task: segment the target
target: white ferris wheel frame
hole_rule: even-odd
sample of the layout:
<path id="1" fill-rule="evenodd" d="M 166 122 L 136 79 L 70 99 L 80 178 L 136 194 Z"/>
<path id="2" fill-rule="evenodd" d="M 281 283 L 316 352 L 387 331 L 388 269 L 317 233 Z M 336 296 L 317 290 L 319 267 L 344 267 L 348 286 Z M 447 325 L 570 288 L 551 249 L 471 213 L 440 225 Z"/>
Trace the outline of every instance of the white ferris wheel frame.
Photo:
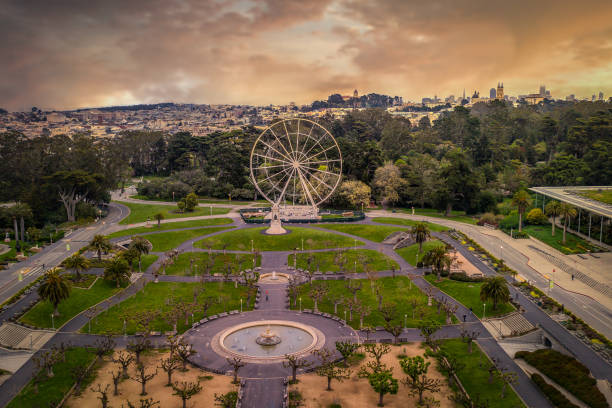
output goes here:
<path id="1" fill-rule="evenodd" d="M 278 206 L 283 201 L 288 187 L 293 180 L 295 196 L 295 183 L 299 182 L 304 193 L 304 201 L 316 208 L 331 196 L 338 186 L 342 177 L 342 155 L 338 143 L 329 131 L 318 123 L 309 119 L 299 118 L 283 119 L 270 125 L 259 135 L 253 145 L 250 156 L 250 173 L 253 184 L 259 193 L 274 206 Z M 264 192 L 254 174 L 254 169 L 281 167 L 282 169 L 265 180 L 272 183 L 273 187 L 268 193 Z M 283 164 L 261 167 L 255 167 L 254 156 L 258 156 Z M 307 166 L 315 164 L 326 164 L 327 170 L 331 161 L 338 162 L 339 166 L 336 173 Z M 295 148 L 292 144 L 286 124 L 297 120 L 297 131 L 290 134 L 296 134 L 297 142 Z M 308 179 L 307 174 L 319 181 L 318 186 L 325 185 L 330 191 L 322 197 Z M 329 185 L 315 175 L 315 173 L 328 173 L 337 177 L 333 186 Z M 255 151 L 260 144 L 275 152 L 280 158 L 261 155 Z M 308 133 L 300 133 L 300 122 L 310 123 L 310 129 Z M 325 152 L 333 149 L 337 151 L 338 159 L 328 159 Z M 277 149 L 264 138 L 268 133 L 282 149 Z M 275 133 L 273 128 L 280 125 L 284 128 L 285 134 L 280 136 Z M 323 134 L 316 139 L 311 135 L 314 128 L 322 130 Z M 281 174 L 281 178 L 276 185 L 269 181 L 272 177 Z M 275 191 L 280 192 L 276 201 L 267 195 Z M 315 141 L 307 151 L 306 147 L 309 139 Z M 328 138 L 330 142 L 324 147 L 320 142 Z M 304 136 L 305 140 L 302 146 L 299 146 L 300 136 Z M 322 150 L 316 150 L 312 155 L 308 156 L 318 144 Z M 305 156 L 306 162 L 298 158 L 298 154 Z M 324 153 L 324 159 L 316 157 Z M 281 189 L 278 184 L 285 184 Z M 318 159 L 314 161 L 308 161 L 313 158 Z M 284 144 L 281 139 L 289 143 Z"/>

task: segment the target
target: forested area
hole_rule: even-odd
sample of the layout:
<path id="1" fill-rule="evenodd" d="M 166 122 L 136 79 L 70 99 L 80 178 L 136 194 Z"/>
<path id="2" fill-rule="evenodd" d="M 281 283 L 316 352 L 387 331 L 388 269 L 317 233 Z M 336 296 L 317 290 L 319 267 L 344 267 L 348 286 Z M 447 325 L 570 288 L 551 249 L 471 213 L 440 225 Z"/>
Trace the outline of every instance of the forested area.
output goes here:
<path id="1" fill-rule="evenodd" d="M 355 207 L 369 198 L 387 206 L 426 207 L 475 213 L 495 211 L 497 203 L 522 188 L 533 185 L 609 185 L 612 181 L 612 105 L 602 102 L 550 102 L 536 106 L 512 107 L 496 100 L 491 103 L 480 103 L 471 108 L 457 107 L 452 112 L 444 113 L 432 124 L 424 119 L 413 127 L 408 120 L 393 116 L 382 109 L 355 110 L 339 121 L 326 116 L 320 121 L 336 138 L 342 151 L 344 182 L 328 205 L 338 207 Z M 140 186 L 139 193 L 154 198 L 182 198 L 192 191 L 202 197 L 253 199 L 258 197 L 249 179 L 249 152 L 260 131 L 252 126 L 238 130 L 212 133 L 198 138 L 184 131 L 172 135 L 150 131 L 125 131 L 113 138 L 95 139 L 88 135 L 41 137 L 30 140 L 16 133 L 0 134 L 0 201 L 26 203 L 25 213 L 30 222 L 39 226 L 95 216 L 95 204 L 109 200 L 109 191 L 134 176 L 163 176 L 168 178 L 151 180 Z M 9 208 L 0 211 L 0 225 L 9 229 L 14 220 Z"/>

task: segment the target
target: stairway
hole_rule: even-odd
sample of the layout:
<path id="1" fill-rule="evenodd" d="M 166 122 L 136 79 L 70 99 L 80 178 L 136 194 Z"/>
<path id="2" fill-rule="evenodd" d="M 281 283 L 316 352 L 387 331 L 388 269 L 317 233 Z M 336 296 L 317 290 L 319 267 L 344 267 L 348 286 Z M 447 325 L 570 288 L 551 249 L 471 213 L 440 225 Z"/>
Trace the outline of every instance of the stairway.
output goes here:
<path id="1" fill-rule="evenodd" d="M 44 330 L 34 330 L 12 323 L 4 323 L 0 328 L 0 346 L 12 348 L 29 349 L 40 349 L 56 332 Z"/>

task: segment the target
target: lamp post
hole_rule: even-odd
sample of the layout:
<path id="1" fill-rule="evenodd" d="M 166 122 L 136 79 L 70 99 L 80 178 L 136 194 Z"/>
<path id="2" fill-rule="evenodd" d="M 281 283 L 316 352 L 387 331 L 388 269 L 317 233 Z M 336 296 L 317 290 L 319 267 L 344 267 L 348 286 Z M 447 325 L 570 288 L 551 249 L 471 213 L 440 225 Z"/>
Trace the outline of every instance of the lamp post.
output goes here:
<path id="1" fill-rule="evenodd" d="M 344 312 L 344 319 L 346 325 L 346 315 L 347 311 L 345 309 Z"/>
<path id="2" fill-rule="evenodd" d="M 354 273 L 356 273 L 356 261 L 355 259 L 354 266 Z"/>
<path id="3" fill-rule="evenodd" d="M 407 328 L 407 314 L 405 314 L 404 317 L 404 330 L 408 329 Z"/>
<path id="4" fill-rule="evenodd" d="M 252 238 L 251 241 L 251 252 L 254 252 L 254 243 Z"/>
<path id="5" fill-rule="evenodd" d="M 304 248 L 304 240 L 302 237 L 301 242 L 301 249 L 303 252 Z"/>
<path id="6" fill-rule="evenodd" d="M 483 303 L 483 319 L 487 318 L 486 317 L 486 303 Z"/>
<path id="7" fill-rule="evenodd" d="M 302 299 L 300 296 L 299 300 L 300 306 L 300 314 L 302 311 Z"/>
<path id="8" fill-rule="evenodd" d="M 356 239 L 354 239 L 354 248 L 356 251 Z"/>
<path id="9" fill-rule="evenodd" d="M 243 310 L 243 300 L 244 299 L 240 298 L 240 310 L 241 314 Z"/>
<path id="10" fill-rule="evenodd" d="M 212 210 L 212 206 L 210 206 L 210 215 L 212 216 L 213 215 Z"/>
<path id="11" fill-rule="evenodd" d="M 53 330 L 55 330 L 54 325 L 54 317 L 53 313 L 51 313 L 52 327 Z"/>
<path id="12" fill-rule="evenodd" d="M 503 247 L 504 246 L 500 245 L 500 261 L 504 260 L 503 259 Z"/>

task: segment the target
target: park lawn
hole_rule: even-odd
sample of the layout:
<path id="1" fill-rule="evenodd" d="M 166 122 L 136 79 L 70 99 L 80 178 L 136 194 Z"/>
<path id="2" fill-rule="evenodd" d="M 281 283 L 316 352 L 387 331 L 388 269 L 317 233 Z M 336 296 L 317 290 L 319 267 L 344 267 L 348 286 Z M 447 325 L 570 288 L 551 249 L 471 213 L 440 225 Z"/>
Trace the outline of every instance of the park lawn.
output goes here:
<path id="1" fill-rule="evenodd" d="M 480 401 L 488 401 L 490 407 L 501 408 L 508 408 L 525 407 L 521 400 L 509 385 L 506 390 L 505 398 L 501 398 L 501 391 L 503 384 L 499 378 L 495 376 L 493 382 L 489 383 L 489 374 L 487 369 L 490 363 L 487 357 L 481 350 L 477 343 L 474 341 L 471 355 L 467 350 L 467 344 L 460 339 L 449 339 L 441 341 L 441 349 L 450 355 L 456 357 L 459 362 L 466 366 L 456 374 L 471 398 L 474 399 L 478 396 Z M 482 367 L 479 363 L 483 361 Z"/>
<path id="2" fill-rule="evenodd" d="M 141 260 L 141 268 L 142 272 L 146 272 L 149 266 L 153 264 L 158 258 L 158 256 L 154 254 L 148 254 L 146 255 L 142 255 Z M 138 260 L 136 259 L 133 263 L 133 270 L 138 273 Z"/>
<path id="3" fill-rule="evenodd" d="M 566 235 L 566 244 L 562 243 L 563 232 L 562 228 L 556 228 L 554 237 L 552 234 L 551 225 L 545 225 L 541 226 L 533 225 L 529 225 L 522 228 L 526 233 L 565 254 L 572 254 L 601 251 L 601 248 L 591 244 L 578 236 L 567 232 Z"/>
<path id="4" fill-rule="evenodd" d="M 53 318 L 55 327 L 58 328 L 81 312 L 100 302 L 105 299 L 110 297 L 120 290 L 116 287 L 116 283 L 99 278 L 90 289 L 84 289 L 76 287 L 72 287 L 69 297 L 60 303 L 58 309 L 60 315 Z M 20 318 L 19 321 L 36 327 L 45 328 L 52 328 L 51 314 L 54 308 L 50 302 L 41 300 Z"/>
<path id="5" fill-rule="evenodd" d="M 317 225 L 318 228 L 322 228 L 329 229 L 357 236 L 376 242 L 381 242 L 392 233 L 398 231 L 409 231 L 405 228 L 388 226 L 382 226 L 363 224 L 324 224 L 322 225 Z"/>
<path id="6" fill-rule="evenodd" d="M 344 247 L 348 248 L 355 245 L 355 241 L 351 238 L 323 231 L 301 227 L 285 226 L 291 233 L 283 235 L 266 235 L 261 232 L 269 227 L 248 228 L 236 230 L 217 235 L 194 243 L 194 246 L 201 248 L 207 248 L 207 245 L 212 245 L 212 249 L 221 249 L 236 250 L 251 250 L 251 241 L 253 241 L 253 249 L 263 251 L 286 251 L 298 248 L 306 250 Z M 361 241 L 357 241 L 356 245 L 363 245 Z"/>
<path id="7" fill-rule="evenodd" d="M 179 213 L 177 206 L 157 204 L 144 204 L 118 201 L 116 201 L 120 204 L 127 206 L 130 210 L 130 214 L 118 224 L 124 225 L 138 223 L 147 221 L 148 218 L 153 222 L 155 222 L 154 217 L 155 214 L 160 213 L 164 214 L 164 219 L 169 219 L 191 217 L 226 214 L 232 209 L 221 207 L 212 207 L 212 215 L 210 208 L 202 207 L 196 207 L 192 212 L 187 212 Z"/>
<path id="8" fill-rule="evenodd" d="M 415 267 L 417 262 L 416 259 L 417 254 L 419 251 L 419 244 L 414 244 L 407 247 L 401 248 L 395 251 L 410 264 Z M 439 246 L 443 246 L 445 245 L 442 241 L 434 239 L 435 240 L 429 240 L 423 243 L 423 247 L 422 251 L 419 255 L 418 261 L 422 261 L 425 254 L 426 253 L 433 248 Z"/>
<path id="9" fill-rule="evenodd" d="M 452 280 L 447 278 L 442 278 L 441 282 L 437 282 L 437 277 L 433 273 L 425 276 L 426 280 L 468 308 L 472 308 L 473 311 L 479 318 L 500 316 L 516 310 L 510 303 L 499 304 L 497 310 L 493 310 L 493 303 L 489 301 L 483 302 L 480 298 L 480 288 L 484 282 L 464 282 Z M 486 303 L 486 316 L 483 316 L 483 303 Z"/>
<path id="10" fill-rule="evenodd" d="M 579 194 L 585 197 L 602 202 L 608 204 L 612 205 L 612 189 L 608 190 L 584 190 L 579 192 Z"/>
<path id="11" fill-rule="evenodd" d="M 445 226 L 425 221 L 426 222 L 421 222 L 402 218 L 386 217 L 376 217 L 371 220 L 378 223 L 389 224 L 410 226 L 413 226 L 419 223 L 425 223 L 430 231 L 440 232 L 449 230 L 449 228 Z"/>
<path id="12" fill-rule="evenodd" d="M 415 208 L 415 215 L 419 215 L 432 217 L 451 220 L 475 225 L 478 220 L 465 214 L 465 212 L 463 211 L 452 210 L 450 216 L 447 216 L 442 212 L 436 209 L 422 208 L 424 209 Z M 408 214 L 412 214 L 412 209 L 400 209 L 397 211 Z"/>
<path id="13" fill-rule="evenodd" d="M 193 302 L 193 290 L 202 284 L 198 282 L 189 283 L 169 282 L 161 282 L 157 283 L 149 283 L 139 292 L 122 302 L 112 307 L 99 315 L 91 323 L 92 333 L 106 333 L 123 334 L 123 320 L 124 316 L 134 315 L 142 311 L 157 311 L 163 313 L 169 310 L 170 306 L 166 304 L 168 298 L 172 296 L 178 301 Z M 240 299 L 244 298 L 243 310 L 249 310 L 246 305 L 247 289 L 240 285 L 236 289 L 233 282 L 208 282 L 204 284 L 205 288 L 204 292 L 199 295 L 200 300 L 211 296 L 219 301 L 209 308 L 208 315 L 240 309 Z M 151 325 L 152 331 L 169 331 L 173 328 L 160 315 Z M 177 329 L 180 334 L 192 326 L 191 317 L 187 326 L 184 319 L 179 320 Z M 127 334 L 133 334 L 140 330 L 133 321 L 128 320 L 126 328 Z M 199 311 L 193 315 L 193 321 L 198 321 L 204 317 L 203 312 Z M 252 298 L 250 307 L 252 308 L 254 300 Z"/>
<path id="14" fill-rule="evenodd" d="M 172 265 L 166 266 L 166 275 L 192 276 L 196 274 L 201 275 L 205 272 L 207 263 L 211 255 L 203 252 L 188 252 L 179 255 Z M 239 254 L 229 253 L 224 255 L 221 253 L 212 253 L 214 263 L 210 273 L 223 273 L 227 268 L 228 261 L 234 266 L 240 264 L 237 271 L 253 268 L 253 254 Z M 256 266 L 261 266 L 261 255 L 257 256 Z M 191 267 L 191 260 L 193 259 L 193 273 Z"/>
<path id="15" fill-rule="evenodd" d="M 409 278 L 404 276 L 396 276 L 395 278 L 389 277 L 384 277 L 376 280 L 376 284 L 382 285 L 383 303 L 391 303 L 395 305 L 396 314 L 392 324 L 399 325 L 404 325 L 404 314 L 407 318 L 406 323 L 407 327 L 417 327 L 424 320 L 432 320 L 445 325 L 445 316 L 443 312 L 438 315 L 436 306 L 427 306 L 427 297 L 417 286 L 412 284 Z M 375 293 L 370 289 L 370 282 L 366 279 L 349 280 L 353 284 L 360 283 L 364 286 L 357 294 L 357 299 L 370 308 L 371 314 L 364 317 L 364 326 L 383 326 L 385 322 L 381 314 L 378 310 L 378 300 Z M 334 314 L 333 299 L 351 298 L 354 296 L 345 287 L 348 281 L 321 281 L 315 283 L 328 286 L 330 292 L 318 305 L 319 311 Z M 314 309 L 314 303 L 309 294 L 311 284 L 305 284 L 300 287 L 300 295 L 303 309 Z M 359 330 L 360 318 L 354 311 L 352 321 L 348 310 L 346 317 L 352 327 Z M 339 317 L 344 318 L 344 307 L 340 303 L 337 309 Z M 417 301 L 417 307 L 413 310 L 411 300 Z M 299 309 L 299 300 L 296 306 L 291 303 L 291 309 Z"/>
<path id="16" fill-rule="evenodd" d="M 53 368 L 53 377 L 45 379 L 39 383 L 37 392 L 32 379 L 7 406 L 7 408 L 36 408 L 52 406 L 57 406 L 73 385 L 72 368 L 80 366 L 88 366 L 96 357 L 94 349 L 78 348 L 66 349 L 65 361 L 61 361 L 55 364 Z M 93 378 L 93 377 L 83 382 L 82 389 L 87 389 Z"/>
<path id="17" fill-rule="evenodd" d="M 137 227 L 118 231 L 108 235 L 108 239 L 139 234 L 146 234 L 152 232 L 172 230 L 186 228 L 209 226 L 213 226 L 230 224 L 234 221 L 229 218 L 208 218 L 210 219 L 205 219 L 186 221 L 163 223 L 158 226 L 156 221 L 152 221 L 152 227 Z"/>
<path id="18" fill-rule="evenodd" d="M 346 272 L 352 273 L 356 271 L 358 273 L 363 273 L 365 264 L 376 271 L 391 270 L 394 266 L 397 271 L 399 267 L 395 261 L 383 254 L 375 250 L 363 249 L 352 249 L 340 252 L 345 255 L 346 263 L 344 267 Z M 322 272 L 340 272 L 340 267 L 336 261 L 336 257 L 341 253 L 338 251 L 331 251 L 327 252 L 297 253 L 297 267 L 301 269 L 308 269 L 308 259 L 310 255 L 313 258 L 310 266 L 310 271 L 318 270 Z M 288 265 L 294 266 L 294 254 L 288 255 Z"/>
<path id="19" fill-rule="evenodd" d="M 153 246 L 153 251 L 158 252 L 163 252 L 177 247 L 182 243 L 188 240 L 201 236 L 202 236 L 229 229 L 226 227 L 207 227 L 209 228 L 204 228 L 189 230 L 174 231 L 155 234 L 142 235 L 142 237 L 148 240 Z"/>

